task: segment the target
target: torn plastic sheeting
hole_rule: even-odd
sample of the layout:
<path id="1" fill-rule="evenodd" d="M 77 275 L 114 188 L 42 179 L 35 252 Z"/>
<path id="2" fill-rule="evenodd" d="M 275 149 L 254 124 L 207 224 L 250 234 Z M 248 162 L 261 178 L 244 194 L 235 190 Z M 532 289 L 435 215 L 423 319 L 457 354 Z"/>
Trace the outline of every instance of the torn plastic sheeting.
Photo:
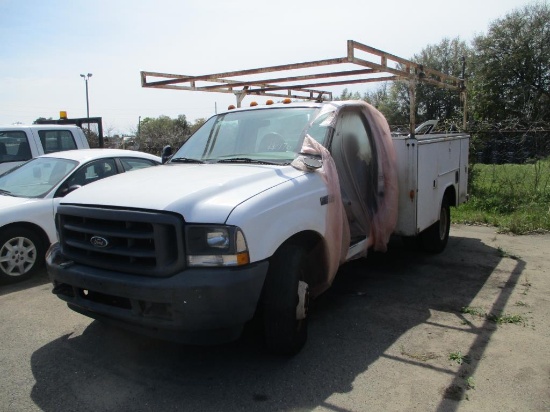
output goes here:
<path id="1" fill-rule="evenodd" d="M 398 187 L 396 157 L 389 126 L 384 116 L 374 107 L 362 101 L 360 108 L 370 127 L 366 130 L 361 120 L 361 127 L 356 127 L 358 117 L 353 118 L 354 111 L 344 109 L 350 106 L 343 102 L 336 108 L 336 113 L 326 119 L 336 130 L 332 142 L 332 155 L 328 150 L 309 135 L 306 135 L 301 153 L 321 156 L 323 167 L 316 170 L 322 177 L 327 187 L 328 195 L 334 200 L 328 203 L 325 239 L 327 243 L 329 266 L 329 283 L 331 283 L 340 265 L 346 258 L 351 242 L 368 238 L 368 246 L 378 251 L 386 251 L 388 242 L 397 222 L 398 204 Z M 291 165 L 301 170 L 309 170 L 304 162 L 298 157 Z M 361 136 L 346 133 L 346 115 L 351 113 L 348 130 L 363 132 Z M 360 257 L 366 255 L 366 250 L 362 253 L 354 257 Z M 357 102 L 353 102 L 353 107 L 357 108 Z M 335 110 L 333 105 L 329 110 Z"/>
<path id="2" fill-rule="evenodd" d="M 316 170 L 321 176 L 327 187 L 329 196 L 334 199 L 327 204 L 326 227 L 325 237 L 327 245 L 329 265 L 329 283 L 331 283 L 340 265 L 345 259 L 349 246 L 349 230 L 347 217 L 342 204 L 338 174 L 333 160 L 331 155 L 327 149 L 307 134 L 302 147 L 302 153 L 321 156 L 323 167 Z M 299 157 L 292 162 L 292 166 L 300 170 L 304 170 L 311 171 Z"/>
<path id="3" fill-rule="evenodd" d="M 387 120 L 378 110 L 371 105 L 365 102 L 363 111 L 371 128 L 371 132 L 376 143 L 376 148 L 378 160 L 378 187 L 377 193 L 378 207 L 375 213 L 370 217 L 371 221 L 369 239 L 369 246 L 373 246 L 374 250 L 379 251 L 386 251 L 390 237 L 394 230 L 397 223 L 398 211 L 398 184 L 396 155 L 390 130 Z"/>

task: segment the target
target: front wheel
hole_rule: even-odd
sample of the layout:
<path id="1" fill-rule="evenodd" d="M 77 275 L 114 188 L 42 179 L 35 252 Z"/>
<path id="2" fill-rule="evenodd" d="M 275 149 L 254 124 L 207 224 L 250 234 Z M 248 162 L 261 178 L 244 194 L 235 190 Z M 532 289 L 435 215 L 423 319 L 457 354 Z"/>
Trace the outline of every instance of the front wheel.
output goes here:
<path id="1" fill-rule="evenodd" d="M 286 355 L 293 355 L 299 352 L 307 340 L 307 318 L 309 306 L 309 286 L 306 280 L 306 251 L 299 245 L 286 244 L 280 247 L 272 258 L 265 285 L 263 307 L 264 319 L 264 334 L 268 350 L 274 353 Z"/>
<path id="2" fill-rule="evenodd" d="M 41 238 L 34 232 L 25 228 L 10 228 L 0 235 L 0 280 L 7 283 L 11 283 L 24 280 L 28 278 L 43 264 L 45 251 Z"/>
<path id="3" fill-rule="evenodd" d="M 420 234 L 422 246 L 425 251 L 432 253 L 441 253 L 445 248 L 447 244 L 449 236 L 451 219 L 449 203 L 446 197 L 444 197 L 441 204 L 439 220 Z"/>

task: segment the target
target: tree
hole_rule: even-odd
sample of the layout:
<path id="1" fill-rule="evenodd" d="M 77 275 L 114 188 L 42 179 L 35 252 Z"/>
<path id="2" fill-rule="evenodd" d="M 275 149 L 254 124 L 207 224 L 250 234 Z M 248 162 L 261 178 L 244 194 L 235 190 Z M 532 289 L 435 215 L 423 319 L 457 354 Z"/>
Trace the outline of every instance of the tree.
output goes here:
<path id="1" fill-rule="evenodd" d="M 427 120 L 436 119 L 444 119 L 449 122 L 455 121 L 457 124 L 462 117 L 462 105 L 459 92 L 441 88 L 427 83 L 419 82 L 416 87 L 416 101 L 415 116 L 417 125 Z M 467 44 L 458 38 L 452 39 L 445 38 L 437 44 L 426 46 L 419 54 L 415 54 L 410 60 L 427 67 L 455 77 L 461 77 L 463 68 L 462 59 L 471 55 L 471 51 Z M 388 119 L 390 124 L 409 124 L 410 100 L 408 82 L 398 81 L 390 84 L 390 89 L 382 101 L 383 105 L 379 108 Z"/>
<path id="2" fill-rule="evenodd" d="M 338 100 L 353 99 L 362 99 L 373 105 L 384 114 L 390 125 L 408 125 L 410 117 L 410 102 L 408 82 L 401 81 L 380 84 L 374 91 L 367 92 L 361 97 L 359 93 L 344 89 Z M 462 105 L 459 92 L 439 88 L 431 84 L 419 82 L 416 88 L 416 123 L 418 124 L 426 120 L 435 119 L 442 119 L 459 121 L 462 117 Z M 414 55 L 410 60 L 452 76 L 462 77 L 462 57 L 471 56 L 471 50 L 463 40 L 455 39 L 443 39 L 439 44 L 429 45 L 418 54 Z"/>
<path id="3" fill-rule="evenodd" d="M 165 145 L 170 145 L 175 149 L 179 148 L 191 134 L 191 125 L 187 120 L 185 115 L 180 115 L 175 119 L 163 115 L 156 118 L 145 117 L 141 122 L 139 129 L 139 135 L 135 137 L 139 145 L 139 150 L 159 154 Z"/>
<path id="4" fill-rule="evenodd" d="M 519 9 L 492 23 L 487 34 L 477 36 L 474 40 L 475 53 L 474 66 L 475 76 L 472 83 L 471 103 L 476 120 L 496 122 L 515 120 L 527 127 L 534 122 L 550 122 L 550 5 L 546 3 L 535 3 Z"/>
<path id="5" fill-rule="evenodd" d="M 198 118 L 200 119 L 196 119 L 192 125 L 190 127 L 190 133 L 192 134 L 206 122 L 206 119 L 204 118 Z"/>
<path id="6" fill-rule="evenodd" d="M 42 121 L 53 120 L 52 117 L 47 118 L 43 117 L 40 117 L 35 120 L 34 120 L 33 124 L 40 124 L 38 123 Z"/>
<path id="7" fill-rule="evenodd" d="M 420 83 L 417 87 L 416 97 L 417 103 L 417 123 L 432 119 L 444 119 L 448 121 L 454 120 L 460 124 L 462 117 L 463 105 L 460 99 L 460 95 L 457 91 L 437 87 L 433 85 L 425 83 Z M 466 43 L 458 38 L 453 39 L 444 39 L 439 43 L 435 45 L 429 45 L 421 51 L 420 55 L 415 55 L 412 60 L 425 66 L 439 71 L 445 74 L 460 78 L 463 76 L 463 58 L 466 59 L 471 55 L 471 50 Z"/>

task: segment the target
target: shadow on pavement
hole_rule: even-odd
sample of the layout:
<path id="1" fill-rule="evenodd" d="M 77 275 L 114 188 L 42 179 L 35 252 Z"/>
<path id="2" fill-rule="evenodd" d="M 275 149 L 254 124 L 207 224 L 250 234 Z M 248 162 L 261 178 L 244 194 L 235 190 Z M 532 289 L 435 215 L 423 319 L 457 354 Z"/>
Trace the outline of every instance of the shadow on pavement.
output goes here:
<path id="1" fill-rule="evenodd" d="M 344 411 L 325 402 L 332 394 L 351 392 L 356 377 L 366 371 L 401 335 L 430 319 L 430 310 L 452 312 L 460 316 L 460 309 L 472 301 L 501 260 L 498 251 L 476 239 L 451 237 L 446 252 L 435 256 L 415 254 L 404 249 L 400 242 L 392 242 L 388 253 L 371 255 L 368 259 L 355 261 L 342 267 L 332 288 L 316 301 L 310 324 L 309 340 L 302 352 L 293 358 L 274 357 L 265 353 L 256 335 L 246 335 L 239 341 L 229 345 L 210 347 L 191 347 L 149 339 L 113 328 L 95 321 L 79 336 L 66 335 L 47 344 L 32 354 L 31 365 L 36 382 L 32 392 L 32 399 L 43 411 L 59 411 L 65 408 L 82 411 L 169 411 L 241 411 L 254 410 L 271 411 L 311 409 L 320 406 L 337 411 Z M 492 328 L 478 330 L 475 350 L 483 352 Z M 442 395 L 441 404 L 452 411 L 459 403 Z M 502 305 L 507 298 L 504 294 L 495 304 Z M 467 257 L 475 254 L 477 262 Z M 518 266 L 516 276 L 523 270 Z"/>
<path id="2" fill-rule="evenodd" d="M 2 296 L 17 292 L 37 286 L 43 285 L 49 282 L 49 278 L 45 269 L 41 269 L 38 273 L 35 274 L 29 279 L 15 283 L 4 283 L 0 282 L 0 296 Z"/>

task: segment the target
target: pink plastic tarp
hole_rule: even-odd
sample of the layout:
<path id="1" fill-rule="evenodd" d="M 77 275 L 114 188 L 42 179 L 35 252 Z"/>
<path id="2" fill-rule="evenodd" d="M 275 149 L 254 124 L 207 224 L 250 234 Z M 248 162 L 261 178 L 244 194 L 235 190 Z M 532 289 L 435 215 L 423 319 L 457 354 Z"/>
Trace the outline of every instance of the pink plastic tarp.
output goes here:
<path id="1" fill-rule="evenodd" d="M 350 221 L 353 225 L 353 233 L 368 238 L 368 246 L 378 251 L 385 251 L 397 221 L 398 203 L 398 190 L 396 157 L 389 127 L 385 118 L 376 108 L 364 102 L 353 102 L 354 108 L 359 106 L 370 127 L 371 138 L 376 154 L 373 163 L 373 156 L 363 159 L 359 147 L 347 157 L 336 150 L 332 150 L 338 158 L 336 163 L 329 151 L 310 136 L 306 135 L 302 149 L 302 153 L 321 157 L 322 167 L 313 172 L 320 174 L 326 185 L 330 201 L 328 205 L 325 237 L 327 245 L 329 265 L 328 284 L 332 282 L 340 264 L 346 260 L 351 239 L 350 230 Z M 332 128 L 337 128 L 338 112 L 351 104 L 344 102 L 336 105 L 330 105 L 329 110 L 336 110 L 335 115 L 330 118 Z M 313 171 L 297 158 L 292 165 L 302 170 Z M 356 146 L 347 146 L 346 136 L 341 136 L 340 143 L 348 151 Z M 359 189 L 369 185 L 377 187 L 368 188 L 369 196 L 362 196 Z M 348 163 L 357 164 L 361 167 L 347 169 Z M 353 257 L 360 257 L 366 255 L 366 249 L 363 253 Z M 319 116 L 326 115 L 326 110 L 322 110 Z M 339 176 L 338 165 L 343 173 Z M 365 141 L 353 144 L 364 145 Z M 369 177 L 369 171 L 376 175 Z"/>

